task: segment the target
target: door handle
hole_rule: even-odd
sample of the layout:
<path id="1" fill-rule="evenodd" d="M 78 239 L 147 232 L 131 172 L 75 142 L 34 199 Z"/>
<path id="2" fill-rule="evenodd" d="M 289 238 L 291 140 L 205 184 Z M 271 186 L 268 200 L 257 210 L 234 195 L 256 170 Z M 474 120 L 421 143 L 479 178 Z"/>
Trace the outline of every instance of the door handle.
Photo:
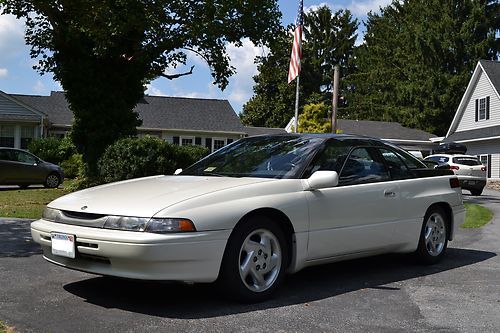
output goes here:
<path id="1" fill-rule="evenodd" d="M 384 196 L 387 197 L 395 197 L 396 195 L 396 193 L 395 192 L 386 190 L 385 192 L 384 190 Z"/>

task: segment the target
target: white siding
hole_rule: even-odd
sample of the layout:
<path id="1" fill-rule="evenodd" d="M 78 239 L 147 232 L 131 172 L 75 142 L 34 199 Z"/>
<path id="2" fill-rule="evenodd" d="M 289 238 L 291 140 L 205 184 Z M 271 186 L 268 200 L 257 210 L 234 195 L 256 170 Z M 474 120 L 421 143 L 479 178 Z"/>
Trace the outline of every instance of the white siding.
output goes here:
<path id="1" fill-rule="evenodd" d="M 487 127 L 500 125 L 500 101 L 495 91 L 484 72 L 481 72 L 476 85 L 458 125 L 456 132 L 457 132 Z M 479 98 L 483 98 L 490 95 L 490 119 L 475 121 L 475 100 Z"/>
<path id="2" fill-rule="evenodd" d="M 465 143 L 467 150 L 467 154 L 474 155 L 491 155 L 491 178 L 500 178 L 500 139 L 496 139 L 498 140 L 493 140 Z"/>

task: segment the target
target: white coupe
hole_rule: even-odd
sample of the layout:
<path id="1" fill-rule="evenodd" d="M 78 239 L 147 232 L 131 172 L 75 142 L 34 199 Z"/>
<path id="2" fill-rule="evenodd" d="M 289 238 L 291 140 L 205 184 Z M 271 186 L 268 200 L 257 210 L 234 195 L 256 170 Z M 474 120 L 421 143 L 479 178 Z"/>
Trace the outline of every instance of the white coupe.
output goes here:
<path id="1" fill-rule="evenodd" d="M 136 279 L 196 282 L 212 282 L 218 280 L 231 295 L 245 301 L 260 301 L 270 296 L 282 282 L 285 273 L 294 273 L 307 266 L 391 252 L 414 253 L 423 263 L 434 263 L 442 258 L 457 226 L 463 222 L 465 213 L 458 179 L 448 170 L 431 170 L 405 151 L 377 139 L 344 135 L 287 135 L 247 137 L 221 149 L 176 175 L 148 177 L 99 186 L 63 196 L 48 204 L 41 219 L 31 223 L 32 238 L 42 246 L 45 260 L 62 266 L 91 273 Z"/>

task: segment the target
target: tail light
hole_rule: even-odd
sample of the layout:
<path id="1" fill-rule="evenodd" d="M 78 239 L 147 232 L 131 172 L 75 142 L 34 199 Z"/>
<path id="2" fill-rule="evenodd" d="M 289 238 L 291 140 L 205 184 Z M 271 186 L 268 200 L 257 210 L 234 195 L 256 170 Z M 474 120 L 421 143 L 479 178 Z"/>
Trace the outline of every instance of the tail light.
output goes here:
<path id="1" fill-rule="evenodd" d="M 482 166 L 484 167 L 481 167 L 481 171 L 487 171 L 487 167 L 486 166 Z"/>
<path id="2" fill-rule="evenodd" d="M 459 167 L 454 165 L 451 165 L 450 168 L 452 170 L 459 170 Z"/>
<path id="3" fill-rule="evenodd" d="M 454 177 L 452 178 L 450 178 L 450 187 L 453 188 L 458 188 L 460 187 L 460 183 L 458 179 L 459 178 Z"/>

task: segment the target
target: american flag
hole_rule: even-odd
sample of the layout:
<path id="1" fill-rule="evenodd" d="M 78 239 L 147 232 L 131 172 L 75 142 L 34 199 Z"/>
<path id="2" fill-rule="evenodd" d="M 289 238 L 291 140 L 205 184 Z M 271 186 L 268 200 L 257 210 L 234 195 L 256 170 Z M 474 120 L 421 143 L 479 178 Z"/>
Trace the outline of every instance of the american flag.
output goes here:
<path id="1" fill-rule="evenodd" d="M 299 6 L 295 24 L 296 26 L 294 33 L 294 39 L 293 43 L 290 63 L 288 75 L 288 84 L 292 81 L 300 74 L 302 54 L 302 36 L 303 14 L 303 0 L 299 0 Z"/>

